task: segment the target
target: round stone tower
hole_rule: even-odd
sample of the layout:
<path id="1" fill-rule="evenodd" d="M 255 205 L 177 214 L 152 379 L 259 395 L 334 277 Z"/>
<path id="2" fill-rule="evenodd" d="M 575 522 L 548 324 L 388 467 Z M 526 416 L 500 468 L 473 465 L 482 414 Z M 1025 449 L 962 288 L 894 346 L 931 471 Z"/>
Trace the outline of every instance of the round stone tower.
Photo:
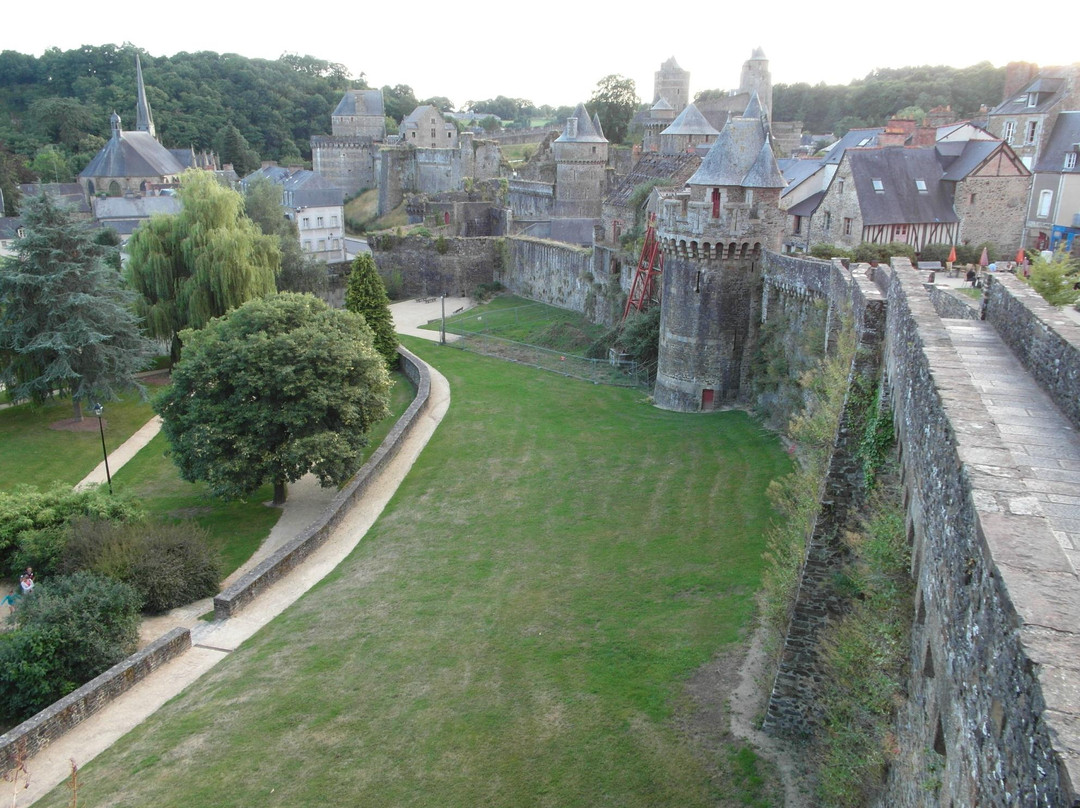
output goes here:
<path id="1" fill-rule="evenodd" d="M 764 250 L 779 250 L 785 218 L 777 203 L 784 182 L 777 166 L 762 119 L 756 116 L 731 118 L 683 192 L 663 202 L 657 231 L 665 256 L 662 276 L 659 360 L 653 401 L 660 408 L 687 412 L 711 410 L 746 396 L 747 361 L 756 337 L 760 297 L 760 270 Z"/>
<path id="2" fill-rule="evenodd" d="M 653 104 L 662 98 L 666 99 L 673 109 L 676 115 L 682 111 L 690 101 L 690 72 L 680 68 L 673 56 L 663 63 L 658 71 L 654 75 L 654 89 Z"/>
<path id="3" fill-rule="evenodd" d="M 756 92 L 768 118 L 771 120 L 772 102 L 772 86 L 768 60 L 762 48 L 758 47 L 754 49 L 750 58 L 743 64 L 740 81 L 739 94 L 745 93 L 752 94 Z"/>
<path id="4" fill-rule="evenodd" d="M 563 134 L 552 143 L 552 150 L 556 165 L 556 178 L 554 214 L 556 218 L 600 218 L 605 187 L 609 143 L 589 116 L 583 104 L 579 104 L 573 116 L 568 118 Z"/>

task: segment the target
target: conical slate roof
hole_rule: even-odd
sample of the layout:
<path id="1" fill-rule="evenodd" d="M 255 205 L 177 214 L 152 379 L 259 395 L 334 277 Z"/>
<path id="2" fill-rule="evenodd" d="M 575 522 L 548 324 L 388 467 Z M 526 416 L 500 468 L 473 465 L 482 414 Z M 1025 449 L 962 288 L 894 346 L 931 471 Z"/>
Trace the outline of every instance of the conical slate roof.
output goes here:
<path id="1" fill-rule="evenodd" d="M 569 119 L 563 133 L 555 142 L 591 142 L 604 143 L 608 142 L 602 134 L 597 131 L 583 104 L 579 104 L 571 118 L 577 118 L 576 132 L 571 133 L 571 127 Z"/>
<path id="2" fill-rule="evenodd" d="M 606 139 L 602 127 L 601 122 L 597 113 L 594 113 L 593 118 L 593 124 L 597 134 L 603 139 Z"/>
<path id="3" fill-rule="evenodd" d="M 768 137 L 762 146 L 757 158 L 744 179 L 743 186 L 751 188 L 784 188 L 786 184 L 773 153 Z"/>
<path id="4" fill-rule="evenodd" d="M 743 115 L 746 118 L 753 118 L 764 119 L 765 115 L 764 110 L 757 92 L 753 91 Z"/>
<path id="5" fill-rule="evenodd" d="M 692 185 L 760 187 L 784 187 L 784 182 L 770 148 L 764 127 L 760 119 L 736 117 L 729 120 L 706 156 L 697 172 L 687 182 Z"/>
<path id="6" fill-rule="evenodd" d="M 763 60 L 767 58 L 764 52 L 762 47 L 758 46 L 752 52 L 751 59 L 756 60 Z"/>
<path id="7" fill-rule="evenodd" d="M 704 135 L 715 136 L 720 134 L 704 117 L 694 104 L 690 103 L 668 127 L 662 131 L 660 135 Z"/>
<path id="8" fill-rule="evenodd" d="M 662 95 L 651 108 L 651 110 L 658 111 L 666 111 L 675 109 Z"/>

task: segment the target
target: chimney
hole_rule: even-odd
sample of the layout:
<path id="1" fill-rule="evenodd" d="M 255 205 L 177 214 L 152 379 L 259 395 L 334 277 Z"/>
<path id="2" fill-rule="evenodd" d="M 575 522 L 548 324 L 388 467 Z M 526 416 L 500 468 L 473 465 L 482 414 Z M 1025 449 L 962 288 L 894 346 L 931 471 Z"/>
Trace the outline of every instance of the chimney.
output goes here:
<path id="1" fill-rule="evenodd" d="M 1038 72 L 1038 66 L 1034 64 L 1025 62 L 1010 62 L 1006 67 L 1006 75 L 1002 101 L 1006 101 L 1016 96 L 1019 91 L 1029 84 Z"/>
<path id="2" fill-rule="evenodd" d="M 911 146 L 933 146 L 936 142 L 936 127 L 930 126 L 923 126 L 916 129 L 911 142 Z"/>

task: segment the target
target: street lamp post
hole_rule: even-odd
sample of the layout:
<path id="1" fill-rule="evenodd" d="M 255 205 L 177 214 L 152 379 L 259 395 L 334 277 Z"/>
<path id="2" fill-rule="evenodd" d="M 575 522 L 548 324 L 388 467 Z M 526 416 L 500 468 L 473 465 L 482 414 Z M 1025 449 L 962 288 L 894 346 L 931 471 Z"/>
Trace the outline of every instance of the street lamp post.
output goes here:
<path id="1" fill-rule="evenodd" d="M 102 418 L 104 410 L 102 403 L 94 403 L 92 410 L 99 422 L 99 429 L 101 437 L 102 446 L 106 473 L 110 495 L 114 494 L 113 493 L 111 482 L 111 476 L 108 463 L 108 454 L 105 441 Z"/>

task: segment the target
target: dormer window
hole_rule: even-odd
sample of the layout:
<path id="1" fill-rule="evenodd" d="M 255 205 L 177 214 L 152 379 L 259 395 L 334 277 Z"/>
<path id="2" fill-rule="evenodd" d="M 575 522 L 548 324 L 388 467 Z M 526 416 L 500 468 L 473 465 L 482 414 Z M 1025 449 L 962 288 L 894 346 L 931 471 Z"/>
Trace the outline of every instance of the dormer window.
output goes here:
<path id="1" fill-rule="evenodd" d="M 884 189 L 883 181 L 880 179 L 872 179 L 872 186 L 875 192 L 879 193 L 883 193 Z"/>
<path id="2" fill-rule="evenodd" d="M 925 180 L 920 179 L 916 179 L 914 182 L 917 189 L 919 193 L 927 193 L 927 186 Z"/>
<path id="3" fill-rule="evenodd" d="M 1036 93 L 1029 93 L 1027 97 L 1027 106 L 1030 108 L 1037 106 L 1038 97 Z"/>
<path id="4" fill-rule="evenodd" d="M 1064 164 L 1064 170 L 1071 170 L 1076 167 L 1077 159 L 1077 153 L 1074 151 L 1066 152 Z"/>
<path id="5" fill-rule="evenodd" d="M 21 239 L 25 237 L 25 228 L 20 226 L 16 232 L 17 238 Z"/>

